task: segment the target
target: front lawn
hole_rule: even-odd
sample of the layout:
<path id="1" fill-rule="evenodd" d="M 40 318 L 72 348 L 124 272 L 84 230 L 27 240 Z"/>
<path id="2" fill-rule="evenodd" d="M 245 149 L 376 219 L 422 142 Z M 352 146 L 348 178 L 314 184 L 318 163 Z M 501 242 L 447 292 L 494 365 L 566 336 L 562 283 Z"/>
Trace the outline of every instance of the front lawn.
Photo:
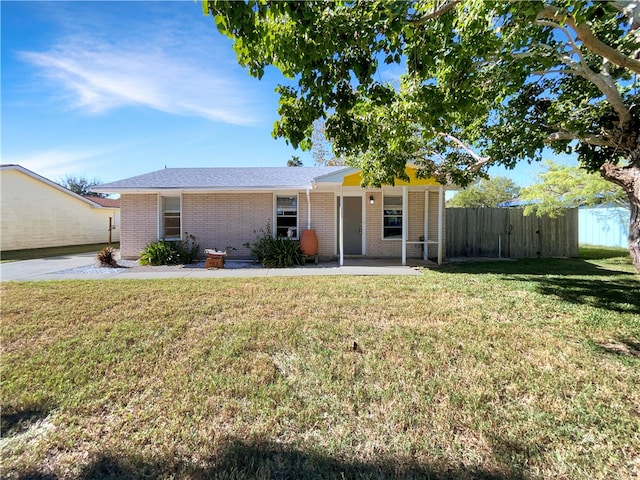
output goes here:
<path id="1" fill-rule="evenodd" d="M 132 280 L 7 283 L 1 284 L 2 472 L 4 478 L 132 479 L 155 478 L 295 478 L 632 479 L 640 473 L 640 280 L 625 257 L 592 259 L 532 260 L 462 264 L 426 272 L 422 277 L 319 277 L 136 281 Z"/>

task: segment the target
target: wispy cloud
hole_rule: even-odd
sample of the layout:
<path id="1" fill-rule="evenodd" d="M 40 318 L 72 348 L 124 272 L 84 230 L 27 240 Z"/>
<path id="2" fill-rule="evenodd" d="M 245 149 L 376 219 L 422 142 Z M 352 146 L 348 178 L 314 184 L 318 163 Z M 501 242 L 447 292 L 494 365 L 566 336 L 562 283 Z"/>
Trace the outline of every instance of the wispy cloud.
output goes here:
<path id="1" fill-rule="evenodd" d="M 152 27 L 141 18 L 139 29 L 130 24 L 104 34 L 111 25 L 107 21 L 103 31 L 94 31 L 95 24 L 87 24 L 86 28 L 76 27 L 72 35 L 58 40 L 48 51 L 24 51 L 19 54 L 23 60 L 39 68 L 42 74 L 62 88 L 71 106 L 96 114 L 127 106 L 143 106 L 171 114 L 201 117 L 214 121 L 240 125 L 256 123 L 259 99 L 251 93 L 251 79 L 229 60 L 232 55 L 230 47 L 223 52 L 213 49 L 203 52 L 201 43 L 212 40 L 199 37 L 200 32 L 190 35 L 175 30 L 164 20 Z"/>
<path id="2" fill-rule="evenodd" d="M 55 182 L 58 182 L 68 175 L 84 176 L 93 177 L 90 171 L 96 171 L 95 164 L 101 161 L 97 159 L 108 152 L 105 150 L 99 150 L 50 150 L 25 154 L 13 157 L 3 157 L 3 163 L 10 164 L 17 164 Z"/>

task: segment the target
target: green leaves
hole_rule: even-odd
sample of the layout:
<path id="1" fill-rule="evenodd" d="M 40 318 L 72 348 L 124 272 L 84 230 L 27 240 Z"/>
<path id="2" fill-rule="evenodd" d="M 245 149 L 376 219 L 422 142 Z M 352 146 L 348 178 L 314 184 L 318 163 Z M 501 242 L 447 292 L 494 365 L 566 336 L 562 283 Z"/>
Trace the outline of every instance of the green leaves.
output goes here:
<path id="1" fill-rule="evenodd" d="M 267 65 L 276 66 L 286 77 L 298 80 L 295 86 L 280 87 L 279 118 L 272 133 L 303 149 L 311 146 L 314 121 L 322 117 L 337 154 L 347 156 L 352 164 L 363 168 L 365 181 L 376 184 L 404 171 L 402 164 L 415 163 L 443 181 L 467 183 L 492 164 L 514 165 L 519 159 L 540 160 L 545 147 L 578 153 L 582 163 L 593 169 L 605 162 L 617 162 L 638 148 L 638 141 L 619 141 L 621 135 L 631 138 L 631 126 L 638 124 L 638 110 L 631 107 L 640 101 L 637 88 L 629 88 L 632 72 L 602 58 L 576 29 L 584 28 L 606 46 L 631 59 L 638 48 L 624 15 L 609 4 L 586 4 L 578 0 L 514 2 L 459 1 L 449 8 L 442 2 L 426 0 L 410 2 L 268 2 L 264 1 L 228 2 L 208 2 L 218 30 L 233 39 L 238 61 L 259 79 Z M 618 131 L 620 109 L 630 110 L 632 119 L 624 132 Z M 458 143 L 444 141 L 442 135 L 454 135 Z M 491 158 L 480 169 L 477 158 Z M 397 76 L 398 66 L 405 74 Z"/>
<path id="2" fill-rule="evenodd" d="M 621 188 L 603 179 L 599 174 L 589 173 L 577 167 L 563 166 L 551 161 L 546 161 L 546 171 L 538 175 L 539 182 L 528 187 L 522 189 L 520 198 L 532 202 L 524 208 L 526 214 L 535 213 L 539 216 L 546 215 L 554 217 L 562 214 L 564 209 L 605 204 L 625 205 L 626 196 Z"/>
<path id="3" fill-rule="evenodd" d="M 518 197 L 520 189 L 513 181 L 505 177 L 497 177 L 493 178 L 481 179 L 467 188 L 459 192 L 447 202 L 447 207 L 462 208 L 490 208 L 497 207 L 501 203 Z"/>

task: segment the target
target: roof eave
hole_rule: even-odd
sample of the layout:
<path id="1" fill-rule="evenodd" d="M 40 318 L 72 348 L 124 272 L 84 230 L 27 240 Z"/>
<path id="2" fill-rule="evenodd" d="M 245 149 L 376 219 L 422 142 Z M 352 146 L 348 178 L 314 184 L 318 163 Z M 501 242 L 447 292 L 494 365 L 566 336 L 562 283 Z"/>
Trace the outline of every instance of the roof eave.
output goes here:
<path id="1" fill-rule="evenodd" d="M 216 187 L 155 187 L 139 188 L 135 187 L 97 188 L 92 189 L 92 192 L 110 194 L 130 194 L 157 193 L 168 192 L 199 193 L 222 192 L 234 192 L 265 191 L 298 190 L 305 190 L 312 187 L 310 183 L 305 185 L 289 185 L 267 186 L 246 186 L 236 187 L 232 186 Z"/>

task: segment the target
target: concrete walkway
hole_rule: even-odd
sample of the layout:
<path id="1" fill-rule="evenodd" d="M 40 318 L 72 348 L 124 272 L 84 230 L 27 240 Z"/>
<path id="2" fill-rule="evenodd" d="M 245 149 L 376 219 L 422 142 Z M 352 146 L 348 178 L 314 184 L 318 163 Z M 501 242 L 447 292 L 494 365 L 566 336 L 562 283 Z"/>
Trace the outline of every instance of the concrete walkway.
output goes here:
<path id="1" fill-rule="evenodd" d="M 414 266 L 391 265 L 389 260 L 361 259 L 345 259 L 346 265 L 341 267 L 335 262 L 322 263 L 318 265 L 308 264 L 303 267 L 283 269 L 253 268 L 234 268 L 214 269 L 170 267 L 105 268 L 95 269 L 91 272 L 66 272 L 75 268 L 96 266 L 96 252 L 66 256 L 10 262 L 0 264 L 0 281 L 94 280 L 125 279 L 201 278 L 260 277 L 291 276 L 367 275 L 421 275 L 421 271 Z"/>

